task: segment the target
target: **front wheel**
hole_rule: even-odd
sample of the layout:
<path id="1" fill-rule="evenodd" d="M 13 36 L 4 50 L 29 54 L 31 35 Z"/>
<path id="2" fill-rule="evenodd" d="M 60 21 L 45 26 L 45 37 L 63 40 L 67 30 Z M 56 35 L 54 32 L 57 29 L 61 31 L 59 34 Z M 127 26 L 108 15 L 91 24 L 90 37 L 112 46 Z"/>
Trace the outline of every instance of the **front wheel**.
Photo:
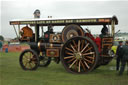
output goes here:
<path id="1" fill-rule="evenodd" d="M 21 54 L 19 59 L 20 65 L 22 68 L 22 69 L 27 70 L 36 70 L 39 64 L 39 58 L 36 52 L 30 49 L 26 49 L 28 50 L 24 50 Z"/>
<path id="2" fill-rule="evenodd" d="M 87 73 L 93 70 L 95 67 L 98 61 L 99 56 L 98 53 L 99 55 L 98 49 L 96 45 L 90 38 L 86 37 L 74 37 L 70 39 L 63 45 L 61 52 L 61 58 L 60 58 L 62 63 L 67 71 L 73 73 L 81 74 L 82 73 Z"/>

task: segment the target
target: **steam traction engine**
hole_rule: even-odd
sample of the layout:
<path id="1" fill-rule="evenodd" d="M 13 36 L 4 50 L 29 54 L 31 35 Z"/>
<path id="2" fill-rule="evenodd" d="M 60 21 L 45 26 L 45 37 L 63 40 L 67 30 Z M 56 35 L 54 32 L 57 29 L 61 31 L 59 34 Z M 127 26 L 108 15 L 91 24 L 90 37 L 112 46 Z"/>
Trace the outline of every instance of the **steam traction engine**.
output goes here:
<path id="1" fill-rule="evenodd" d="M 81 74 L 79 73 L 87 73 L 98 67 L 102 65 L 105 65 L 109 63 L 113 57 L 113 53 L 111 52 L 111 48 L 113 44 L 115 25 L 119 23 L 115 15 L 111 17 L 107 17 L 87 18 L 82 18 L 62 19 L 55 19 L 51 18 L 45 19 L 41 19 L 21 20 L 14 20 L 10 21 L 10 24 L 14 26 L 15 31 L 20 42 L 27 42 L 30 46 L 31 49 L 24 50 L 21 54 L 19 60 L 21 67 L 25 70 L 35 70 L 39 66 L 45 67 L 49 65 L 53 58 L 56 63 L 60 63 L 58 62 L 61 61 L 63 65 L 68 72 Z M 91 26 L 96 25 L 111 25 L 111 29 L 108 35 L 107 35 L 100 37 L 95 38 L 87 29 L 85 33 L 85 30 L 80 26 L 84 26 L 82 25 L 87 25 Z M 53 30 L 54 30 L 53 26 L 65 26 L 62 31 L 61 33 L 54 32 Z M 19 36 L 15 28 L 15 25 L 18 25 L 19 31 Z M 47 31 L 45 32 L 43 31 L 43 27 L 47 27 Z M 27 25 L 21 29 L 20 30 L 20 25 Z M 35 33 L 31 28 L 29 27 L 34 27 L 35 31 Z"/>

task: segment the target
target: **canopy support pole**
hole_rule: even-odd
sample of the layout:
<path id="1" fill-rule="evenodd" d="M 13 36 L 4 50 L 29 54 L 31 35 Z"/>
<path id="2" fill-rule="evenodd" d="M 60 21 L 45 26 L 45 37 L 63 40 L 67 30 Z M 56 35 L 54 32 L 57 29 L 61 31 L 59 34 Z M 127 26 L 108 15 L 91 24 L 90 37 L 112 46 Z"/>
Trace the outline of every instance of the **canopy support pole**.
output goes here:
<path id="1" fill-rule="evenodd" d="M 114 39 L 115 29 L 115 22 L 116 21 L 112 20 L 111 25 L 112 31 L 112 35 Z"/>
<path id="2" fill-rule="evenodd" d="M 37 23 L 35 26 L 35 42 L 38 42 L 39 38 L 39 25 Z"/>
<path id="3" fill-rule="evenodd" d="M 19 39 L 15 26 L 13 24 L 13 27 L 15 31 L 17 38 Z"/>
<path id="4" fill-rule="evenodd" d="M 18 25 L 18 29 L 19 37 L 20 39 L 20 25 Z"/>

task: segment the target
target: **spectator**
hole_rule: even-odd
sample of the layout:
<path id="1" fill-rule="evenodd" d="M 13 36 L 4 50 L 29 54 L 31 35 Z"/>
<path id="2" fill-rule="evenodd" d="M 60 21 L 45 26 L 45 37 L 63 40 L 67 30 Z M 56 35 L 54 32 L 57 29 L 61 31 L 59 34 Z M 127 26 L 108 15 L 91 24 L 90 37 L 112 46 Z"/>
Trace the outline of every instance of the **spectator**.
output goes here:
<path id="1" fill-rule="evenodd" d="M 0 51 L 2 52 L 3 47 L 3 43 L 1 39 L 0 41 Z"/>
<path id="2" fill-rule="evenodd" d="M 116 59 L 116 69 L 118 72 L 120 65 L 122 55 L 121 52 L 123 45 L 123 41 L 119 41 L 119 44 L 116 51 L 117 58 Z"/>
<path id="3" fill-rule="evenodd" d="M 121 67 L 119 74 L 120 75 L 122 75 L 124 71 L 126 64 L 126 62 L 128 66 L 128 41 L 126 41 L 126 43 L 122 48 L 122 54 Z M 128 75 L 128 72 L 127 73 Z"/>

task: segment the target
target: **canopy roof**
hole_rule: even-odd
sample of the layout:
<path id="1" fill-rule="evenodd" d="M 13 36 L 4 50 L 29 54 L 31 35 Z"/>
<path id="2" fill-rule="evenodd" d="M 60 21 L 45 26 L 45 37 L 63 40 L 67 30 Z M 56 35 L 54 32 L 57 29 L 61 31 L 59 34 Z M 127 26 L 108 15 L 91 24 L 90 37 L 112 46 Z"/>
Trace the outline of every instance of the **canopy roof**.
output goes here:
<path id="1" fill-rule="evenodd" d="M 116 16 L 104 16 L 106 17 L 102 16 L 104 17 L 86 17 L 72 18 L 53 18 L 39 19 L 27 19 L 23 20 L 25 19 L 19 20 L 14 20 L 10 21 L 10 25 L 27 25 L 25 24 L 36 25 L 37 24 L 45 26 L 49 25 L 58 26 L 69 24 L 73 24 L 88 25 L 100 25 L 107 24 L 111 24 L 112 20 L 114 20 L 116 25 L 117 23 L 118 25 L 118 20 Z"/>

